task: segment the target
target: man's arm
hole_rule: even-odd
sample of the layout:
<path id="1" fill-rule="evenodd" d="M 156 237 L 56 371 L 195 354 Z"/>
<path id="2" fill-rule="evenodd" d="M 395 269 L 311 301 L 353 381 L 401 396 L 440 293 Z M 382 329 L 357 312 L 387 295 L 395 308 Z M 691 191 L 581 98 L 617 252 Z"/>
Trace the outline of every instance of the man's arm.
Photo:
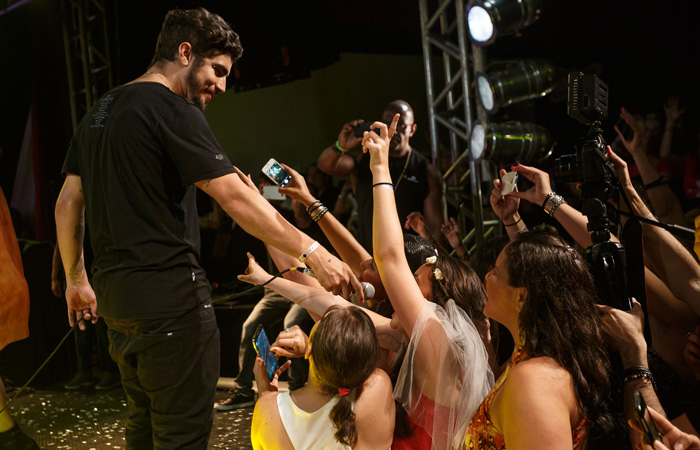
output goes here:
<path id="1" fill-rule="evenodd" d="M 229 174 L 214 179 L 195 182 L 196 186 L 215 199 L 228 215 L 232 217 L 245 231 L 288 254 L 297 258 L 310 248 L 314 240 L 290 224 L 258 193 L 255 187 L 251 188 L 243 179 L 248 178 L 241 172 Z M 353 290 L 361 297 L 361 285 L 348 266 L 331 254 L 320 245 L 308 257 L 304 262 L 313 270 L 319 281 L 327 289 L 348 299 Z"/>
<path id="2" fill-rule="evenodd" d="M 353 157 L 345 153 L 345 152 L 355 148 L 361 143 L 362 139 L 354 136 L 354 127 L 364 122 L 361 120 L 356 120 L 351 122 L 344 124 L 338 136 L 337 143 L 332 144 L 321 153 L 317 162 L 319 169 L 330 175 L 341 178 L 346 177 L 354 171 L 356 163 Z"/>
<path id="3" fill-rule="evenodd" d="M 83 248 L 83 243 L 85 227 L 84 217 L 85 205 L 82 187 L 81 179 L 78 175 L 68 174 L 56 204 L 55 215 L 57 230 L 57 240 L 67 282 L 66 295 L 69 322 L 72 327 L 77 317 L 80 329 L 85 329 L 85 324 L 81 321 L 82 317 L 95 323 L 97 319 L 97 304 L 95 294 L 89 283 L 84 263 Z"/>

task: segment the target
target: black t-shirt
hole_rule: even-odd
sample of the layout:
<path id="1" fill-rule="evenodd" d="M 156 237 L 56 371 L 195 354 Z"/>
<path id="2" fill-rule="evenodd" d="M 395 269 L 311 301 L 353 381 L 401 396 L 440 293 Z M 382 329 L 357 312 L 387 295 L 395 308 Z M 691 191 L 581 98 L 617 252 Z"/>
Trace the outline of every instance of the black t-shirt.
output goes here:
<path id="1" fill-rule="evenodd" d="M 423 212 L 424 202 L 429 192 L 428 177 L 428 167 L 430 163 L 426 157 L 413 149 L 408 156 L 397 158 L 389 157 L 389 168 L 393 184 L 398 186 L 395 190 L 395 195 L 397 210 L 400 222 L 403 225 L 409 213 L 415 211 Z M 357 166 L 357 176 L 356 196 L 358 207 L 358 241 L 371 255 L 372 251 L 372 227 L 373 207 L 372 174 L 369 165 L 370 157 L 368 152 L 360 160 Z M 406 167 L 406 159 L 409 155 L 410 159 Z"/>
<path id="2" fill-rule="evenodd" d="M 99 314 L 108 318 L 148 318 L 176 316 L 209 299 L 210 287 L 198 262 L 200 241 L 194 182 L 218 177 L 234 172 L 232 165 L 218 144 L 201 110 L 193 103 L 157 83 L 144 82 L 117 87 L 106 94 L 83 119 L 68 151 L 62 173 L 80 175 L 86 204 L 86 217 L 91 233 L 91 242 L 95 256 L 92 267 L 92 282 L 97 296 Z"/>

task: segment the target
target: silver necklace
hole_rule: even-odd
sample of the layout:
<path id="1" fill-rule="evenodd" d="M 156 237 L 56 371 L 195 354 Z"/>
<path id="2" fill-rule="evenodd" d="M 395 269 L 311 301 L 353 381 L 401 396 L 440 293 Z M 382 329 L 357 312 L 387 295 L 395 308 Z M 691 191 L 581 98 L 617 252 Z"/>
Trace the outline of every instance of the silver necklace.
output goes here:
<path id="1" fill-rule="evenodd" d="M 154 72 L 148 71 L 147 70 L 146 74 L 155 75 L 161 78 L 165 85 L 169 90 L 172 90 L 169 85 L 166 79 L 162 74 Z"/>

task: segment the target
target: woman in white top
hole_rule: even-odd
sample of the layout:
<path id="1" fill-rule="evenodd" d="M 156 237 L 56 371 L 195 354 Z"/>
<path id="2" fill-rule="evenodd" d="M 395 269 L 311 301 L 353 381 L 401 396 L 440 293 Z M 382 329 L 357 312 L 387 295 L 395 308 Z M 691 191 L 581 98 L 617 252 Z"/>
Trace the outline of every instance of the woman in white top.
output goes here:
<path id="1" fill-rule="evenodd" d="M 379 346 L 374 326 L 367 314 L 358 307 L 331 307 L 312 330 L 305 353 L 310 362 L 309 379 L 307 385 L 292 392 L 279 393 L 271 383 L 262 367 L 262 360 L 258 358 L 256 366 L 256 380 L 261 394 L 255 408 L 251 430 L 251 438 L 254 449 L 296 450 L 367 449 L 388 450 L 391 445 L 394 427 L 395 405 L 392 396 L 392 384 L 387 374 L 376 367 Z"/>

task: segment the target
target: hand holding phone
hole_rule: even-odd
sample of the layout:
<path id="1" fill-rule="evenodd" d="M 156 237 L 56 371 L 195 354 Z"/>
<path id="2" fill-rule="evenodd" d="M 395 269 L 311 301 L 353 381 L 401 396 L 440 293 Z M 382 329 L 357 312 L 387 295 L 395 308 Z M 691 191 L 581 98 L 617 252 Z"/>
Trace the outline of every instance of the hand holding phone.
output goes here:
<path id="1" fill-rule="evenodd" d="M 502 180 L 502 188 L 501 193 L 502 197 L 514 191 L 516 187 L 518 179 L 518 172 L 512 171 L 503 175 Z"/>
<path id="2" fill-rule="evenodd" d="M 287 183 L 291 180 L 291 176 L 274 158 L 270 158 L 267 162 L 262 169 L 262 172 L 276 184 L 281 187 L 285 187 Z"/>
<path id="3" fill-rule="evenodd" d="M 267 374 L 271 381 L 274 377 L 275 371 L 277 370 L 279 362 L 274 352 L 270 351 L 270 346 L 269 341 L 263 328 L 262 324 L 259 324 L 253 338 L 253 345 L 259 357 L 263 360 Z"/>
<path id="4" fill-rule="evenodd" d="M 662 441 L 661 437 L 653 420 L 647 410 L 646 404 L 640 392 L 638 391 L 634 391 L 634 411 L 638 422 L 644 434 L 644 438 L 647 444 L 652 445 L 655 440 Z"/>
<path id="5" fill-rule="evenodd" d="M 377 135 L 380 135 L 380 128 L 373 128 L 372 130 L 371 125 L 375 122 L 364 122 L 360 124 L 356 126 L 355 126 L 353 130 L 355 137 L 361 138 L 364 136 L 364 132 L 374 131 Z"/>

